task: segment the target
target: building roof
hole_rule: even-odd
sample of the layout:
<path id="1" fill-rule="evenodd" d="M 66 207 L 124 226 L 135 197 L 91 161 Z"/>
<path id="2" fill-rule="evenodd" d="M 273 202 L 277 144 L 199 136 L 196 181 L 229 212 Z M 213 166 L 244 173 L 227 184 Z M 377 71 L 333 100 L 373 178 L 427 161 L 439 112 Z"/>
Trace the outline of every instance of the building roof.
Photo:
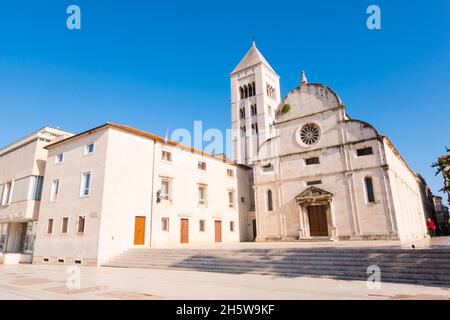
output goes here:
<path id="1" fill-rule="evenodd" d="M 108 128 L 115 128 L 126 132 L 132 134 L 144 137 L 158 142 L 177 147 L 186 151 L 190 152 L 214 159 L 231 165 L 243 167 L 248 168 L 247 166 L 241 165 L 234 162 L 230 160 L 223 154 L 214 155 L 193 147 L 171 140 L 162 137 L 139 129 L 126 125 L 113 122 L 108 122 L 99 126 L 85 131 L 67 138 L 48 145 L 44 148 L 49 149 L 57 146 L 74 140 L 93 133 L 97 131 L 102 130 Z"/>
<path id="2" fill-rule="evenodd" d="M 29 144 L 33 142 L 38 138 L 44 138 L 49 140 L 53 140 L 72 135 L 71 133 L 61 130 L 58 128 L 51 127 L 49 126 L 45 126 L 19 139 L 12 142 L 7 145 L 0 148 L 0 156 L 2 156 L 20 148 Z"/>
<path id="3" fill-rule="evenodd" d="M 256 65 L 261 63 L 263 64 L 273 72 L 276 74 L 276 73 L 261 53 L 256 46 L 255 40 L 254 42 L 253 40 L 252 46 L 241 61 L 239 63 L 232 72 L 231 74 L 233 74 L 245 69 Z"/>

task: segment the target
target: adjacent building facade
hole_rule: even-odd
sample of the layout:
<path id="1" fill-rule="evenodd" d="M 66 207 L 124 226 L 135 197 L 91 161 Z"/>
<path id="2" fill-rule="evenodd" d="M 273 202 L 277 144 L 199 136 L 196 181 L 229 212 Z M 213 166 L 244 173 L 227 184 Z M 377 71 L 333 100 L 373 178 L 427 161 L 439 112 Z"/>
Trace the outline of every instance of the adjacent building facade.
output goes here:
<path id="1" fill-rule="evenodd" d="M 172 245 L 246 241 L 248 233 L 247 209 L 248 203 L 247 167 L 230 164 L 223 156 L 214 156 L 203 152 L 130 127 L 113 123 L 109 123 L 47 146 L 49 151 L 42 197 L 34 259 L 35 263 L 59 263 L 97 265 L 132 247 L 163 247 Z"/>
<path id="2" fill-rule="evenodd" d="M 33 250 L 41 197 L 42 187 L 47 157 L 46 145 L 57 139 L 69 136 L 70 134 L 55 128 L 45 127 L 5 147 L 0 150 L 0 263 L 14 263 L 31 261 Z"/>

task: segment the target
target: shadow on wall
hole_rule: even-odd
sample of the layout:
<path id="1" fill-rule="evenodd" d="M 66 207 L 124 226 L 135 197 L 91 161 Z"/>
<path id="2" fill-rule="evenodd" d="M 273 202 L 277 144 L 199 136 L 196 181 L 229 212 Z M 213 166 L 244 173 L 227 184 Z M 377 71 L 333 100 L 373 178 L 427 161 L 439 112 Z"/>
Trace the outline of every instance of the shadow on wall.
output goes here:
<path id="1" fill-rule="evenodd" d="M 324 277 L 345 280 L 355 280 L 366 281 L 371 274 L 367 271 L 369 266 L 376 266 L 381 269 L 381 282 L 421 284 L 431 286 L 450 287 L 450 251 L 428 250 L 395 250 L 385 251 L 351 250 L 331 249 L 319 249 L 273 251 L 243 251 L 226 254 L 215 255 L 201 254 L 193 254 L 169 265 L 170 268 L 178 268 L 206 272 L 216 272 L 234 274 L 251 274 L 270 275 L 278 277 Z"/>

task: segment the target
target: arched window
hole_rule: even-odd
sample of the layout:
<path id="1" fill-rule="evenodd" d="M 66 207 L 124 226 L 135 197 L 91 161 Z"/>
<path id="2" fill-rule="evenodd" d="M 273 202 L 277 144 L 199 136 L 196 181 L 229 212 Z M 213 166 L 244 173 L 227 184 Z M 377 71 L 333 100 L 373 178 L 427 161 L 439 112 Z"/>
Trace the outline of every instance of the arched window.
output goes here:
<path id="1" fill-rule="evenodd" d="M 257 115 L 257 106 L 255 103 L 254 108 L 254 115 Z"/>
<path id="2" fill-rule="evenodd" d="M 267 192 L 267 210 L 269 211 L 273 211 L 273 201 L 272 192 L 273 191 L 269 190 Z"/>
<path id="3" fill-rule="evenodd" d="M 248 88 L 245 84 L 244 89 L 244 97 L 247 98 L 248 98 Z"/>
<path id="4" fill-rule="evenodd" d="M 250 84 L 248 84 L 249 93 L 249 97 L 253 96 L 253 92 L 252 85 Z"/>
<path id="5" fill-rule="evenodd" d="M 367 176 L 364 180 L 365 184 L 367 199 L 368 202 L 370 203 L 374 203 L 375 201 L 374 191 L 373 187 L 373 183 L 372 178 L 368 177 Z"/>
<path id="6" fill-rule="evenodd" d="M 256 89 L 255 82 L 253 82 L 252 85 L 253 92 L 253 96 L 256 96 Z"/>
<path id="7" fill-rule="evenodd" d="M 244 91 L 242 87 L 242 85 L 239 89 L 240 93 L 240 98 L 241 100 L 244 99 Z"/>

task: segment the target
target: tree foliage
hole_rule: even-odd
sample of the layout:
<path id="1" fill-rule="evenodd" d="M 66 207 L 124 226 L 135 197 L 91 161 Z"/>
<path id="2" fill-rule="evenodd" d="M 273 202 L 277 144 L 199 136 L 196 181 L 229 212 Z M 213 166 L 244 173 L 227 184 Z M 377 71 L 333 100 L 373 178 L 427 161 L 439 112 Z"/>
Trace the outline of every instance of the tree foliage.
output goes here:
<path id="1" fill-rule="evenodd" d="M 450 194 L 450 149 L 446 147 L 446 152 L 449 153 L 445 156 L 439 157 L 438 162 L 432 163 L 432 167 L 436 168 L 436 175 L 442 173 L 445 182 L 444 183 L 444 187 L 439 191 L 444 191 L 449 193 Z"/>

